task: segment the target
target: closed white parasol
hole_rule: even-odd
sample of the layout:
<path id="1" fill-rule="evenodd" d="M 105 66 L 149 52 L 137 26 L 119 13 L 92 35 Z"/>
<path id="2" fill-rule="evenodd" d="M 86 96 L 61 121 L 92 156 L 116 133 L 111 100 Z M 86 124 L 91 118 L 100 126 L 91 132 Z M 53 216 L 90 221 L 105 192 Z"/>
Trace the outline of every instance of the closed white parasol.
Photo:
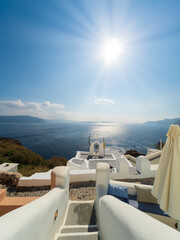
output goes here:
<path id="1" fill-rule="evenodd" d="M 180 127 L 177 125 L 171 125 L 167 134 L 167 139 L 164 147 L 163 148 L 160 160 L 159 165 L 158 171 L 156 176 L 153 188 L 152 193 L 157 199 L 161 209 L 166 212 L 172 217 L 178 220 L 180 220 Z M 179 221 L 178 224 L 179 226 Z"/>

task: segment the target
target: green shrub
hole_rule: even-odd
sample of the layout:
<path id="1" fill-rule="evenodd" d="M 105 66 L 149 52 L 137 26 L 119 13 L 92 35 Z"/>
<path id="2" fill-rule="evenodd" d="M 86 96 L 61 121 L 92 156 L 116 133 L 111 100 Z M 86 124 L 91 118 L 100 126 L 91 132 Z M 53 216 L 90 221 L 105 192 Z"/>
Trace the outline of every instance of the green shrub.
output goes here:
<path id="1" fill-rule="evenodd" d="M 25 165 L 21 165 L 21 167 L 18 167 L 18 172 L 19 172 L 24 176 L 30 176 L 35 173 L 38 172 L 46 172 L 50 170 L 45 166 L 41 166 Z"/>
<path id="2" fill-rule="evenodd" d="M 49 170 L 57 166 L 66 166 L 67 162 L 66 158 L 55 156 L 48 160 L 44 160 L 39 154 L 34 153 L 30 150 L 18 144 L 17 144 L 13 141 L 9 142 L 5 141 L 0 141 L 0 163 L 7 162 L 19 163 L 18 170 L 19 172 L 25 176 L 29 176 L 36 172 L 44 172 Z"/>
<path id="3" fill-rule="evenodd" d="M 25 164 L 27 163 L 26 158 L 27 157 L 23 154 L 19 152 L 14 153 L 11 157 L 10 155 L 9 159 L 10 161 L 18 163 Z"/>
<path id="4" fill-rule="evenodd" d="M 44 164 L 49 168 L 51 169 L 57 166 L 66 166 L 67 162 L 67 159 L 63 157 L 54 156 L 48 160 L 46 160 Z"/>

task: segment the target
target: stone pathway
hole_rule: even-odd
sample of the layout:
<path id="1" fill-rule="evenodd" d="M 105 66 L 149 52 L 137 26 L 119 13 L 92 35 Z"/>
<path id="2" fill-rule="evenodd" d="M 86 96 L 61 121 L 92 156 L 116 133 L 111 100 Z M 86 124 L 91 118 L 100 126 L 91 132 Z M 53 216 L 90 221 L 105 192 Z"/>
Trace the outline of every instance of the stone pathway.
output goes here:
<path id="1" fill-rule="evenodd" d="M 91 181 L 90 182 L 86 182 L 72 183 L 70 185 L 70 197 L 69 195 L 70 200 L 95 200 L 95 182 Z M 0 184 L 0 189 L 7 189 L 7 196 L 10 197 L 28 197 L 32 196 L 36 197 L 39 196 L 39 197 L 44 195 L 45 194 L 50 191 L 50 186 L 38 187 L 23 187 L 16 189 L 15 187 L 3 185 L 4 184 Z M 132 182 L 136 182 L 149 185 L 153 185 L 154 179 L 155 178 L 148 178 L 144 179 L 130 179 L 123 180 L 121 181 Z"/>
<path id="2" fill-rule="evenodd" d="M 7 191 L 7 197 L 38 197 L 42 196 L 48 192 L 50 191 L 50 186 L 40 187 L 22 187 L 17 189 L 14 187 L 1 184 L 0 185 L 0 189 L 6 189 Z"/>
<path id="3" fill-rule="evenodd" d="M 79 187 L 81 188 L 76 188 L 70 189 L 70 200 L 95 200 L 95 187 Z"/>
<path id="4" fill-rule="evenodd" d="M 9 186 L 2 184 L 0 184 L 0 189 L 7 189 L 7 197 L 38 197 L 42 196 L 50 191 L 50 186 L 38 187 L 21 187 L 17 189 L 15 187 Z M 70 197 L 69 195 L 70 200 L 94 200 L 95 198 L 95 183 L 91 182 L 89 183 L 75 183 L 70 185 Z"/>

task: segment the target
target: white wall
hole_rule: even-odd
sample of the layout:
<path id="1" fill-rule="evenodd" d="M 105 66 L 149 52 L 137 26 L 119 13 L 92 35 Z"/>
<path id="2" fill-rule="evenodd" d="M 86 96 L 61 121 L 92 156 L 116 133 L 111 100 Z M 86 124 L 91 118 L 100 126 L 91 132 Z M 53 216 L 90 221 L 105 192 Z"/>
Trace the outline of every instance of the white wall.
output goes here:
<path id="1" fill-rule="evenodd" d="M 92 169 L 96 169 L 96 166 L 98 162 L 105 162 L 112 166 L 112 167 L 116 168 L 117 166 L 117 161 L 115 156 L 113 155 L 115 154 L 107 154 L 105 155 L 105 159 L 98 159 L 98 155 L 96 159 L 88 159 L 90 160 L 84 159 L 82 158 L 82 154 L 83 154 L 87 155 L 91 153 L 87 152 L 83 152 L 77 151 L 76 155 L 75 157 L 70 159 L 67 163 L 67 166 L 69 166 L 71 170 L 77 170 Z"/>
<path id="2" fill-rule="evenodd" d="M 74 158 L 70 159 L 67 163 L 67 165 L 70 169 L 75 170 L 82 170 L 89 169 L 89 161 L 85 159 L 79 158 Z"/>
<path id="3" fill-rule="evenodd" d="M 99 212 L 100 198 L 101 198 L 105 195 L 107 195 L 109 180 L 110 182 L 110 169 L 108 164 L 104 163 L 99 163 L 97 164 L 96 173 L 96 198 L 95 202 L 96 214 L 98 221 L 99 219 Z"/>
<path id="4" fill-rule="evenodd" d="M 124 155 L 122 155 L 116 160 L 108 160 L 108 159 L 101 161 L 103 160 L 97 159 L 90 159 L 89 162 L 89 168 L 90 170 L 95 169 L 98 163 L 102 163 L 103 162 L 110 165 L 114 167 L 117 167 L 119 171 L 117 172 L 111 172 L 109 177 L 113 180 L 120 179 L 138 179 L 142 178 L 155 177 L 157 171 L 158 165 L 151 165 L 149 160 L 145 157 L 143 156 L 139 156 L 136 160 L 136 168 L 133 168 L 132 166 Z M 79 177 L 79 181 L 87 181 L 94 180 L 95 176 L 93 177 L 83 170 L 87 170 L 86 169 L 75 165 L 74 162 L 72 165 L 71 160 L 66 164 L 71 168 L 69 169 L 78 170 L 82 170 L 84 171 L 83 175 L 77 175 L 77 177 L 73 176 L 71 178 L 71 182 L 76 181 L 78 181 L 78 177 Z M 139 174 L 137 172 L 138 170 Z"/>
<path id="5" fill-rule="evenodd" d="M 0 239 L 5 240 L 53 240 L 63 221 L 65 213 L 69 199 L 69 171 L 67 167 L 59 167 L 54 169 L 57 173 L 59 170 L 59 179 L 56 179 L 56 183 L 60 186 L 56 187 L 48 193 L 42 197 L 32 202 L 5 215 L 0 218 Z M 54 220 L 54 215 L 57 209 L 58 211 L 58 215 L 56 220 Z"/>
<path id="6" fill-rule="evenodd" d="M 90 159 L 89 162 L 89 169 L 96 169 L 97 163 L 99 163 L 103 162 L 108 164 L 115 168 L 116 168 L 117 162 L 116 160 L 104 159 L 106 160 L 96 159 Z"/>
<path id="7" fill-rule="evenodd" d="M 112 180 L 119 179 L 136 179 L 141 178 L 156 177 L 157 167 L 156 165 L 154 168 L 151 166 L 150 162 L 147 158 L 143 156 L 139 156 L 136 160 L 136 170 L 140 173 L 138 174 L 131 174 L 129 164 L 127 158 L 123 155 L 118 159 L 119 163 L 119 172 L 112 172 L 110 176 L 110 177 Z"/>
<path id="8" fill-rule="evenodd" d="M 100 199 L 99 215 L 100 219 L 100 232 L 103 240 L 180 240 L 180 233 L 168 226 L 154 219 L 146 214 L 123 202 L 117 199 L 112 196 L 105 196 Z"/>
<path id="9" fill-rule="evenodd" d="M 94 169 L 90 169 L 92 170 L 70 170 L 70 183 L 78 182 L 82 182 L 95 181 L 96 179 L 96 170 Z"/>
<path id="10" fill-rule="evenodd" d="M 144 178 L 155 177 L 157 172 L 158 166 L 157 164 L 153 164 L 151 165 L 149 161 L 146 157 L 142 156 L 141 156 L 136 159 L 137 163 L 137 170 L 141 173 L 137 174 L 136 168 L 130 166 L 129 162 L 126 157 L 123 154 L 117 161 L 113 160 L 105 160 L 107 163 L 113 166 L 118 165 L 117 167 L 119 171 L 110 173 L 110 177 L 112 180 L 123 179 L 139 179 Z M 80 165 L 70 162 L 75 159 L 76 161 L 76 158 L 72 158 L 72 159 L 68 161 L 67 166 L 69 166 L 71 170 L 70 175 L 70 182 L 73 183 L 71 182 L 91 181 L 91 180 L 95 181 L 96 177 L 95 168 L 98 162 L 102 163 L 101 162 L 101 160 L 85 160 L 80 159 L 80 161 L 82 160 L 83 164 L 79 166 Z M 37 186 L 50 185 L 50 178 L 46 177 L 46 173 L 36 173 L 30 177 L 24 177 L 19 180 L 18 186 Z M 93 169 L 89 169 L 88 166 L 89 164 L 90 168 L 93 167 Z M 44 176 L 41 177 L 42 174 L 45 174 L 45 178 Z M 36 175 L 40 177 L 35 177 L 34 175 Z"/>
<path id="11" fill-rule="evenodd" d="M 67 166 L 71 169 L 76 170 L 80 170 L 81 169 L 81 165 L 78 164 L 78 160 L 79 161 L 83 162 L 83 159 L 81 158 L 74 158 L 70 159 L 67 163 Z"/>

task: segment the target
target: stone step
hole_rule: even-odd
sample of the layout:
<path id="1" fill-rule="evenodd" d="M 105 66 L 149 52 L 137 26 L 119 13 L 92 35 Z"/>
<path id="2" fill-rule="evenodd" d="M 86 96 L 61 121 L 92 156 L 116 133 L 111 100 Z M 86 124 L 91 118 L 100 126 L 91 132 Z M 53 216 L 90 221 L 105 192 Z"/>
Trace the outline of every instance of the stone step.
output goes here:
<path id="1" fill-rule="evenodd" d="M 82 226 L 78 225 L 71 225 L 69 226 L 65 226 L 61 229 L 60 233 L 70 233 L 85 232 L 94 232 L 98 231 L 97 225 L 89 225 L 91 226 L 85 225 L 80 225 Z"/>
<path id="2" fill-rule="evenodd" d="M 65 220 L 65 226 L 72 225 L 96 225 L 96 216 L 94 206 L 94 201 L 71 201 L 68 207 L 68 209 Z"/>
<path id="3" fill-rule="evenodd" d="M 63 227 L 60 232 L 61 233 L 57 235 L 56 240 L 98 240 L 99 238 L 98 229 L 96 223 L 96 216 L 94 206 L 94 201 L 70 201 L 68 207 L 66 214 L 65 220 L 63 226 Z"/>
<path id="4" fill-rule="evenodd" d="M 95 232 L 85 232 L 69 233 L 62 233 L 58 236 L 56 240 L 99 240 L 99 236 L 97 231 Z"/>

